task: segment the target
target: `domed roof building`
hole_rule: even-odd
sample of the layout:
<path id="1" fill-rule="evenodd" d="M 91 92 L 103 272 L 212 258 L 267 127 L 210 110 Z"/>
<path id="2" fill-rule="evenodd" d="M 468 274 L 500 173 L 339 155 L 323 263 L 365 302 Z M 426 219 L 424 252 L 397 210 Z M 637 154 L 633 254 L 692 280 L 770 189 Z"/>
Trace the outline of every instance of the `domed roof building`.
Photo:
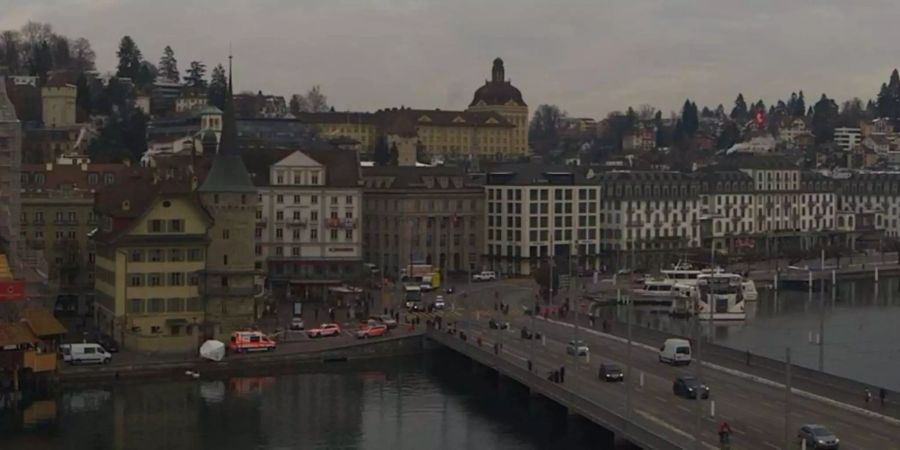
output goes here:
<path id="1" fill-rule="evenodd" d="M 498 57 L 493 61 L 492 76 L 490 81 L 486 80 L 484 85 L 477 89 L 471 102 L 469 107 L 490 105 L 494 106 L 499 105 L 506 105 L 527 106 L 522 97 L 520 90 L 511 84 L 511 82 L 505 79 L 505 72 L 503 60 Z"/>
<path id="2" fill-rule="evenodd" d="M 467 111 L 476 112 L 493 112 L 500 115 L 514 125 L 514 129 L 510 131 L 508 136 L 498 136 L 493 139 L 501 139 L 501 144 L 508 144 L 502 140 L 508 139 L 510 154 L 499 156 L 504 157 L 519 157 L 528 155 L 529 151 L 528 136 L 528 108 L 523 98 L 521 91 L 505 78 L 504 61 L 498 57 L 493 62 L 490 80 L 476 90 Z M 487 147 L 491 146 L 490 137 L 488 137 Z"/>

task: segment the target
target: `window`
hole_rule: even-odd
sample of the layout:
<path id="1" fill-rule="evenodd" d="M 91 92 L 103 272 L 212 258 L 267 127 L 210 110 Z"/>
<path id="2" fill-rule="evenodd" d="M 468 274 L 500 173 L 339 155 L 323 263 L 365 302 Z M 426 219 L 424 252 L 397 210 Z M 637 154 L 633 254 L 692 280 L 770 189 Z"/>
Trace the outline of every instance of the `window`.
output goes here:
<path id="1" fill-rule="evenodd" d="M 284 196 L 282 194 L 278 194 L 276 197 L 276 203 L 279 204 L 283 204 L 284 200 Z"/>
<path id="2" fill-rule="evenodd" d="M 162 285 L 162 275 L 158 273 L 152 273 L 148 275 L 148 285 L 153 287 L 157 287 Z"/>
<path id="3" fill-rule="evenodd" d="M 38 224 L 42 224 L 44 221 L 44 216 L 43 212 L 36 212 L 35 215 L 35 223 Z"/>
<path id="4" fill-rule="evenodd" d="M 276 220 L 279 221 L 283 221 L 284 219 L 284 213 L 282 210 L 278 210 L 277 212 L 276 210 Z M 295 213 L 297 213 L 296 211 Z"/>
<path id="5" fill-rule="evenodd" d="M 168 286 L 183 286 L 185 277 L 184 278 L 184 273 L 178 272 L 173 272 L 168 274 Z"/>
<path id="6" fill-rule="evenodd" d="M 333 196 L 331 197 L 330 197 L 332 206 L 333 205 L 337 205 L 338 203 L 338 198 L 337 196 Z"/>
<path id="7" fill-rule="evenodd" d="M 275 256 L 283 256 L 283 248 L 279 246 L 277 247 L 275 247 Z"/>
<path id="8" fill-rule="evenodd" d="M 318 204 L 318 196 L 316 195 L 312 195 L 310 198 L 311 205 L 312 204 Z"/>
<path id="9" fill-rule="evenodd" d="M 128 306 L 128 313 L 139 314 L 144 313 L 144 299 L 129 299 Z"/>
<path id="10" fill-rule="evenodd" d="M 165 311 L 165 300 L 161 298 L 152 298 L 148 300 L 147 311 L 149 313 L 161 313 Z"/>
<path id="11" fill-rule="evenodd" d="M 336 241 L 338 237 L 338 234 L 336 229 L 332 229 L 330 232 L 330 237 L 331 241 Z"/>
<path id="12" fill-rule="evenodd" d="M 222 234 L 222 238 L 226 240 L 229 239 L 230 239 L 230 230 L 228 229 L 223 229 Z"/>
<path id="13" fill-rule="evenodd" d="M 170 249 L 169 254 L 169 259 L 167 260 L 174 262 L 179 262 L 184 260 L 184 251 L 181 249 Z"/>
<path id="14" fill-rule="evenodd" d="M 311 229 L 310 232 L 310 240 L 313 241 L 317 241 L 318 239 L 318 230 L 316 229 Z"/>
<path id="15" fill-rule="evenodd" d="M 144 259 L 144 254 L 142 250 L 138 249 L 133 249 L 132 251 L 131 249 L 129 261 L 132 262 L 142 262 Z"/>
<path id="16" fill-rule="evenodd" d="M 283 229 L 281 228 L 276 228 L 275 233 L 276 239 L 282 239 L 283 237 Z"/>
<path id="17" fill-rule="evenodd" d="M 77 222 L 77 216 L 76 212 L 68 212 L 67 215 L 67 219 L 69 224 L 76 224 Z"/>
<path id="18" fill-rule="evenodd" d="M 297 241 L 301 239 L 300 232 L 300 230 L 295 228 L 292 232 L 292 236 L 293 240 Z"/>
<path id="19" fill-rule="evenodd" d="M 191 272 L 193 273 L 189 273 L 188 278 L 189 286 L 198 286 L 199 284 L 199 274 L 196 272 Z"/>
<path id="20" fill-rule="evenodd" d="M 317 221 L 318 221 L 318 211 L 311 211 L 310 214 L 310 220 L 314 222 Z"/>
<path id="21" fill-rule="evenodd" d="M 163 221 L 154 219 L 155 220 L 150 220 L 148 223 L 148 231 L 152 233 L 161 233 L 164 231 L 163 226 Z"/>
<path id="22" fill-rule="evenodd" d="M 170 313 L 175 313 L 184 312 L 185 308 L 185 302 L 184 298 L 169 298 L 167 301 L 167 305 L 166 310 Z"/>
<path id="23" fill-rule="evenodd" d="M 158 249 L 150 249 L 149 252 L 148 260 L 151 262 L 159 262 L 163 261 L 163 257 L 162 250 Z"/>
<path id="24" fill-rule="evenodd" d="M 203 259 L 203 250 L 199 248 L 193 248 L 188 250 L 188 260 L 191 261 L 202 261 Z"/>
<path id="25" fill-rule="evenodd" d="M 104 173 L 104 183 L 108 185 L 114 183 L 114 175 L 110 173 L 106 173 L 105 175 Z"/>
<path id="26" fill-rule="evenodd" d="M 173 219 L 169 221 L 169 232 L 176 233 L 184 232 L 184 220 L 180 219 Z"/>
<path id="27" fill-rule="evenodd" d="M 345 236 L 346 240 L 353 240 L 353 230 L 346 230 L 345 232 Z"/>
<path id="28" fill-rule="evenodd" d="M 142 274 L 129 274 L 129 286 L 132 287 L 138 287 L 143 286 L 144 282 L 144 278 Z"/>
<path id="29" fill-rule="evenodd" d="M 312 172 L 311 177 L 311 184 L 316 185 L 320 184 L 319 183 L 319 177 L 318 172 Z"/>
<path id="30" fill-rule="evenodd" d="M 300 247 L 293 247 L 292 246 L 291 251 L 292 256 L 300 256 Z"/>
<path id="31" fill-rule="evenodd" d="M 301 196 L 299 195 L 294 195 L 293 198 L 293 203 L 296 204 L 300 204 L 301 202 Z"/>
<path id="32" fill-rule="evenodd" d="M 223 265 L 228 265 L 228 255 L 223 255 Z"/>
<path id="33" fill-rule="evenodd" d="M 90 173 L 88 176 L 88 184 L 90 185 L 94 185 L 98 184 L 99 180 L 98 174 L 94 173 Z"/>
<path id="34" fill-rule="evenodd" d="M 345 202 L 347 205 L 351 205 L 353 202 L 353 197 L 349 195 L 345 197 Z"/>

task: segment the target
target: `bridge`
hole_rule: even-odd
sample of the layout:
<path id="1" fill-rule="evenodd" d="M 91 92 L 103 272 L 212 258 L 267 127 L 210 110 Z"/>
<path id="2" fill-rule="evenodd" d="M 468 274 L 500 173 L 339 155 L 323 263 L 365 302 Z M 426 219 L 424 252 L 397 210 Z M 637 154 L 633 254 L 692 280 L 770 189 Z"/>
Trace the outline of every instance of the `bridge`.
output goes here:
<path id="1" fill-rule="evenodd" d="M 841 449 L 900 449 L 900 415 L 896 403 L 881 407 L 875 391 L 873 403 L 864 404 L 862 389 L 858 390 L 855 403 L 847 390 L 857 388 L 852 384 L 831 383 L 799 370 L 798 382 L 790 392 L 775 378 L 776 368 L 771 364 L 751 365 L 744 371 L 734 364 L 703 363 L 699 369 L 701 379 L 711 388 L 710 400 L 689 400 L 674 396 L 671 385 L 678 374 L 697 374 L 696 363 L 686 367 L 673 367 L 658 362 L 656 348 L 662 341 L 650 344 L 648 340 L 656 337 L 643 333 L 630 343 L 620 336 L 585 327 L 578 330 L 578 337 L 590 347 L 590 357 L 576 357 L 566 354 L 566 346 L 576 333 L 573 323 L 550 319 L 514 318 L 509 330 L 489 329 L 485 318 L 481 320 L 468 319 L 456 322 L 456 333 L 449 333 L 445 323 L 443 329 L 431 329 L 426 333 L 429 339 L 470 359 L 474 363 L 496 371 L 500 378 L 525 386 L 533 394 L 547 398 L 608 431 L 612 444 L 614 434 L 644 449 L 719 449 L 717 429 L 723 419 L 732 427 L 732 449 L 798 449 L 797 431 L 802 424 L 815 423 L 827 426 L 841 439 Z M 610 383 L 598 379 L 598 366 L 604 362 L 617 364 L 626 370 L 626 383 Z M 523 326 L 541 333 L 544 339 L 533 341 L 519 338 Z M 558 383 L 548 380 L 548 372 L 566 367 L 565 382 Z"/>

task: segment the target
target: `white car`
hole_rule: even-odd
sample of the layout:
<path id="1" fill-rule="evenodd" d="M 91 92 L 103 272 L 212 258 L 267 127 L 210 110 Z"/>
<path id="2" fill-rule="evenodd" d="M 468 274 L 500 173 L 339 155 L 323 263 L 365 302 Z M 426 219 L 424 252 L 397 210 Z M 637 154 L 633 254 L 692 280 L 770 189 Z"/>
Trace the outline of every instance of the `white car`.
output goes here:
<path id="1" fill-rule="evenodd" d="M 434 308 L 440 310 L 444 309 L 445 307 L 445 301 L 443 296 L 442 295 L 438 295 L 435 299 L 434 304 Z"/>
<path id="2" fill-rule="evenodd" d="M 433 289 L 433 287 L 431 283 L 421 283 L 419 287 L 422 292 L 431 292 Z"/>
<path id="3" fill-rule="evenodd" d="M 302 318 L 300 317 L 293 317 L 291 321 L 290 328 L 292 330 L 301 331 L 305 329 L 305 324 Z"/>
<path id="4" fill-rule="evenodd" d="M 473 281 L 493 281 L 497 279 L 495 272 L 491 271 L 483 271 L 473 275 L 472 278 Z"/>
<path id="5" fill-rule="evenodd" d="M 589 352 L 589 348 L 583 341 L 579 340 L 573 340 L 568 343 L 567 348 L 567 354 L 571 355 L 580 356 L 586 356 Z"/>

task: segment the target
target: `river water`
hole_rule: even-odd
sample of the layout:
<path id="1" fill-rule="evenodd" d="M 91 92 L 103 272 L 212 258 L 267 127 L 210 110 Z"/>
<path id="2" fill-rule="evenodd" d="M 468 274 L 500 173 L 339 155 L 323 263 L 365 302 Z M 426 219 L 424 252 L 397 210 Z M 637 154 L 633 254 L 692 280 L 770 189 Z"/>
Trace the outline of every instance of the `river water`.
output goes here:
<path id="1" fill-rule="evenodd" d="M 786 347 L 790 347 L 793 363 L 815 369 L 819 367 L 819 350 L 824 348 L 824 367 L 826 372 L 870 383 L 874 386 L 900 390 L 900 279 L 883 277 L 877 285 L 872 279 L 839 281 L 835 290 L 827 286 L 823 295 L 818 289 L 811 294 L 806 290 L 784 290 L 760 289 L 759 301 L 747 303 L 748 319 L 743 322 L 713 324 L 714 340 L 720 344 L 784 361 Z M 671 318 L 657 310 L 638 307 L 636 313 L 637 321 L 644 325 L 689 336 L 691 327 L 687 320 Z M 824 347 L 816 345 L 821 319 L 824 319 Z M 709 328 L 704 323 L 704 331 L 708 336 Z M 626 317 L 620 307 L 619 313 L 622 319 Z M 824 314 L 821 308 L 823 300 L 825 305 Z"/>
<path id="2" fill-rule="evenodd" d="M 598 448 L 590 427 L 567 424 L 566 415 L 552 405 L 528 399 L 527 394 L 500 388 L 484 374 L 475 373 L 456 356 L 440 354 L 416 358 L 391 359 L 354 365 L 320 367 L 315 370 L 276 375 L 215 380 L 148 382 L 66 389 L 54 399 L 32 403 L 27 412 L 0 411 L 0 449 L 92 449 L 165 450 L 190 449 L 241 450 L 319 449 L 324 450 L 357 449 L 383 450 L 472 449 L 498 450 L 559 449 L 585 450 Z"/>

